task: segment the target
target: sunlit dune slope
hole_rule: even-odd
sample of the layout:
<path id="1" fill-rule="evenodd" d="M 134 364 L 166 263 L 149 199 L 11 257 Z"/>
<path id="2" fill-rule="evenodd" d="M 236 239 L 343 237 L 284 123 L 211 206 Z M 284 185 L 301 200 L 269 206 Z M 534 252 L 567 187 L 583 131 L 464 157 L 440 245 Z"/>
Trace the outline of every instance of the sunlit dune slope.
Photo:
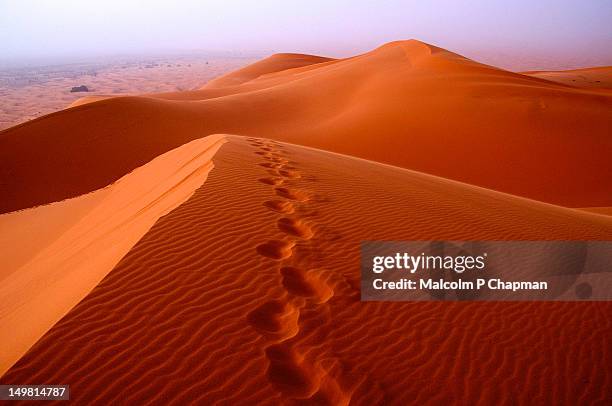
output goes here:
<path id="1" fill-rule="evenodd" d="M 75 198 L 0 216 L 0 241 L 2 264 L 0 271 L 0 340 L 2 346 L 0 353 L 0 375 L 4 372 L 54 324 L 83 298 L 119 261 L 153 225 L 158 219 L 183 203 L 202 185 L 213 166 L 212 157 L 226 140 L 220 134 L 193 141 L 160 156 L 123 177 L 109 187 Z"/>
<path id="2" fill-rule="evenodd" d="M 359 302 L 359 243 L 364 240 L 608 239 L 612 231 L 612 218 L 519 198 L 407 170 L 273 141 L 231 137 L 213 158 L 214 167 L 207 180 L 186 203 L 159 220 L 107 276 L 0 379 L 0 383 L 70 382 L 72 401 L 78 404 L 141 404 L 158 402 L 162 394 L 166 404 L 215 404 L 331 404 L 335 405 L 493 403 L 582 404 L 604 403 L 610 392 L 611 353 L 606 348 L 612 326 L 609 303 L 525 303 Z"/>
<path id="3" fill-rule="evenodd" d="M 113 98 L 79 106 L 40 118 L 0 133 L 0 195 L 0 211 L 8 211 L 78 195 L 104 186 L 157 155 L 193 139 L 212 133 L 232 133 L 267 137 L 370 159 L 539 200 L 572 207 L 612 206 L 612 136 L 612 95 L 599 91 L 577 88 L 480 64 L 439 48 L 416 41 L 401 41 L 388 44 L 362 55 L 336 61 L 287 55 L 271 58 L 234 76 L 230 75 L 209 89 L 144 97 Z"/>

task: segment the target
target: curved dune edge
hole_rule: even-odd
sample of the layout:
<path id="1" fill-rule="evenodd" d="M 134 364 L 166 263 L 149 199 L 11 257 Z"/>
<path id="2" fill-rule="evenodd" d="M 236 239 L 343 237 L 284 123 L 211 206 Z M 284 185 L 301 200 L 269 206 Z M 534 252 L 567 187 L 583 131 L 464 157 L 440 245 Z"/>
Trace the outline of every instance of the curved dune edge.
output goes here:
<path id="1" fill-rule="evenodd" d="M 0 341 L 4 350 L 0 353 L 0 376 L 16 361 L 54 324 L 91 291 L 152 226 L 159 219 L 190 198 L 203 183 L 214 166 L 212 158 L 226 140 L 224 135 L 214 135 L 195 140 L 162 155 L 126 175 L 110 186 L 79 197 L 0 216 L 0 244 L 17 248 L 13 251 L 3 253 L 4 266 L 0 273 Z"/>
<path id="2" fill-rule="evenodd" d="M 120 94 L 118 95 L 93 95 L 82 97 L 76 100 L 69 104 L 66 108 L 70 108 L 87 104 L 102 100 L 109 99 L 114 97 L 127 96 L 127 94 Z"/>

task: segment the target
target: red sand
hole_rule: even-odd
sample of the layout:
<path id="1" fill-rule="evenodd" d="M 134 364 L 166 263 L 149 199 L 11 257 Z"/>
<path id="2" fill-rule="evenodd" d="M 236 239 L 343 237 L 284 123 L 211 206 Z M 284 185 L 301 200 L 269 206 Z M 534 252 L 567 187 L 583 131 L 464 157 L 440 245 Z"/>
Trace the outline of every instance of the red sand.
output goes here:
<path id="1" fill-rule="evenodd" d="M 105 404 L 153 402 L 161 392 L 172 405 L 195 401 L 206 405 L 222 399 L 232 404 L 283 403 L 299 399 L 333 404 L 420 403 L 497 403 L 503 401 L 558 404 L 582 404 L 605 400 L 610 387 L 608 340 L 611 330 L 608 303 L 363 303 L 359 301 L 359 242 L 365 239 L 606 239 L 612 229 L 611 218 L 548 205 L 400 169 L 269 141 L 248 142 L 234 136 L 214 157 L 215 167 L 204 184 L 189 201 L 159 221 L 88 296 L 46 334 L 3 378 L 2 383 L 69 382 L 76 402 Z"/>
<path id="2" fill-rule="evenodd" d="M 74 107 L 0 133 L 2 211 L 22 209 L 99 189 L 163 153 L 214 132 L 232 132 L 261 138 L 230 136 L 212 159 L 214 166 L 205 183 L 186 202 L 160 219 L 80 303 L 67 313 L 0 379 L 1 383 L 70 383 L 73 399 L 77 404 L 210 403 L 249 404 L 431 404 L 464 403 L 607 404 L 611 390 L 610 303 L 364 303 L 359 301 L 359 243 L 364 240 L 609 240 L 612 235 L 612 217 L 599 213 L 611 206 L 611 97 L 603 88 L 583 89 L 484 66 L 435 47 L 412 41 L 389 44 L 367 54 L 342 60 L 321 60 L 289 54 L 270 58 L 196 91 L 105 100 Z M 401 166 L 407 169 L 296 145 L 320 147 Z"/>

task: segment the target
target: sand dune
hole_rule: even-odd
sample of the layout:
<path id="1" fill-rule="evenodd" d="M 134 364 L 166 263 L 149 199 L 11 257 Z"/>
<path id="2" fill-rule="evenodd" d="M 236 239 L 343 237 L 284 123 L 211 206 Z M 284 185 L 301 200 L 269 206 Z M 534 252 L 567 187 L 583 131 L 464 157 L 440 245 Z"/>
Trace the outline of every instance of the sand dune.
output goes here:
<path id="1" fill-rule="evenodd" d="M 212 136 L 202 140 L 196 140 L 156 158 L 146 165 L 123 177 L 110 187 L 76 198 L 0 216 L 0 247 L 15 247 L 11 250 L 3 249 L 2 261 L 3 267 L 0 273 L 0 341 L 2 345 L 0 356 L 0 375 L 11 365 L 54 324 L 97 285 L 100 281 L 150 228 L 160 218 L 187 200 L 204 181 L 213 166 L 211 158 L 224 142 L 223 136 Z"/>
<path id="2" fill-rule="evenodd" d="M 0 203 L 0 211 L 5 212 L 79 195 L 105 186 L 156 156 L 188 141 L 211 133 L 231 133 L 267 137 L 384 162 L 509 193 L 565 206 L 590 207 L 612 205 L 611 178 L 612 138 L 608 135 L 612 122 L 611 95 L 594 90 L 573 87 L 480 64 L 439 48 L 416 41 L 403 41 L 388 44 L 368 53 L 347 59 L 316 63 L 319 59 L 290 55 L 281 55 L 219 82 L 214 86 L 196 91 L 109 99 L 76 107 L 40 118 L 0 133 L 0 158 L 5 164 L 0 171 L 0 193 L 5 197 Z M 114 165 L 101 165 L 109 156 L 113 157 Z"/>
<path id="3" fill-rule="evenodd" d="M 331 404 L 336 405 L 485 403 L 606 404 L 610 394 L 609 302 L 467 302 L 360 302 L 360 241 L 377 240 L 609 240 L 612 235 L 612 137 L 612 95 L 603 79 L 606 69 L 565 73 L 504 71 L 418 41 L 398 41 L 351 58 L 338 59 L 296 54 L 278 54 L 214 80 L 197 90 L 119 97 L 88 96 L 66 109 L 0 132 L 0 243 L 2 250 L 0 325 L 0 383 L 69 383 L 74 404 L 156 404 L 162 399 L 166 404 Z M 586 83 L 568 83 L 579 73 Z M 577 296 L 570 288 L 563 297 Z"/>
<path id="4" fill-rule="evenodd" d="M 260 78 L 264 75 L 295 68 L 331 61 L 334 59 L 310 55 L 282 53 L 274 55 L 252 64 L 209 81 L 202 89 L 228 87 L 241 85 L 254 79 Z"/>
<path id="5" fill-rule="evenodd" d="M 609 339 L 608 303 L 364 303 L 359 301 L 359 242 L 368 239 L 408 240 L 413 239 L 607 239 L 612 231 L 612 218 L 533 201 L 399 168 L 269 140 L 231 137 L 213 159 L 215 167 L 206 181 L 187 202 L 160 219 L 100 283 L 1 378 L 2 383 L 70 382 L 75 403 L 138 404 L 153 402 L 158 393 L 174 393 L 165 400 L 170 404 L 227 402 L 233 404 L 283 404 L 319 402 L 325 404 L 422 404 L 496 402 L 510 397 L 516 402 L 557 404 L 602 403 L 609 393 L 609 352 L 594 351 Z M 550 391 L 562 383 L 564 390 Z"/>

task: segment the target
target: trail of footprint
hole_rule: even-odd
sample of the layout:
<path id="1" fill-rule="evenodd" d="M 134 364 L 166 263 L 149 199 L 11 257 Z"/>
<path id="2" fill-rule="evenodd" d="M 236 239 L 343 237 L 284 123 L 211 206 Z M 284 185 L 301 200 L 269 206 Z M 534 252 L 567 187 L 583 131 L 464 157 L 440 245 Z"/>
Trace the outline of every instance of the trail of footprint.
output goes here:
<path id="1" fill-rule="evenodd" d="M 299 319 L 301 309 L 308 304 L 318 306 L 324 304 L 333 296 L 334 292 L 327 279 L 321 271 L 313 270 L 306 272 L 297 267 L 285 266 L 279 269 L 282 280 L 282 285 L 290 296 L 303 299 L 297 307 L 286 300 L 273 300 L 265 303 L 248 314 L 247 321 L 260 333 L 275 339 L 276 343 L 266 348 L 266 355 L 268 359 L 268 379 L 282 394 L 300 402 L 322 404 L 347 405 L 350 401 L 351 393 L 345 392 L 336 378 L 319 362 L 313 363 L 307 360 L 305 356 L 296 352 L 290 341 L 300 333 Z M 269 177 L 258 179 L 262 183 L 275 186 L 275 194 L 287 200 L 272 200 L 264 202 L 265 206 L 274 211 L 285 214 L 294 213 L 295 209 L 291 200 L 304 203 L 310 201 L 310 194 L 301 190 L 283 187 L 278 187 L 286 180 L 301 178 L 301 173 L 286 159 L 278 156 L 283 150 L 278 144 L 256 142 L 252 144 L 260 149 L 256 153 L 268 161 L 257 165 L 268 169 Z M 292 256 L 296 242 L 291 240 L 272 240 L 255 247 L 260 255 L 281 261 Z M 289 236 L 310 240 L 314 234 L 309 225 L 299 218 L 281 217 L 277 222 L 277 227 Z"/>

